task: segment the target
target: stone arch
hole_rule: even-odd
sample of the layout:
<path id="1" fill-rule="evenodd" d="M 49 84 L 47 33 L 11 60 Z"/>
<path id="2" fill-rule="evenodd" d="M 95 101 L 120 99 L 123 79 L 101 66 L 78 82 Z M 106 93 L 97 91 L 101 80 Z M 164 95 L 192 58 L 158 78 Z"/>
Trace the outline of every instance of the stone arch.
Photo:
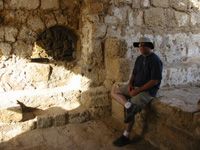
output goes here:
<path id="1" fill-rule="evenodd" d="M 76 59 L 76 54 L 78 46 L 78 42 L 79 38 L 78 34 L 73 30 L 67 27 L 59 25 L 55 25 L 55 26 L 49 28 L 43 31 L 38 37 L 34 43 L 33 50 L 31 58 L 33 62 L 42 61 L 48 61 L 51 59 L 57 61 L 59 60 L 64 61 L 71 61 Z"/>

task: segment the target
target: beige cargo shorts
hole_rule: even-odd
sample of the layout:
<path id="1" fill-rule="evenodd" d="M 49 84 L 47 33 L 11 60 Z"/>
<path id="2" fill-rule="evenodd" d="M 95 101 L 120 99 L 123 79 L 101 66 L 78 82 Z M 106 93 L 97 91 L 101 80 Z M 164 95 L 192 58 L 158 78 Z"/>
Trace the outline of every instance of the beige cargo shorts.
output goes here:
<path id="1" fill-rule="evenodd" d="M 129 93 L 127 89 L 128 87 L 128 85 L 124 85 L 126 86 L 120 87 L 118 88 L 126 98 L 126 99 L 134 104 L 138 107 L 140 111 L 143 109 L 144 109 L 144 107 L 152 101 L 155 97 L 151 96 L 148 91 L 145 91 L 140 93 L 135 96 L 133 96 L 129 95 Z M 136 88 L 138 87 L 133 87 Z"/>

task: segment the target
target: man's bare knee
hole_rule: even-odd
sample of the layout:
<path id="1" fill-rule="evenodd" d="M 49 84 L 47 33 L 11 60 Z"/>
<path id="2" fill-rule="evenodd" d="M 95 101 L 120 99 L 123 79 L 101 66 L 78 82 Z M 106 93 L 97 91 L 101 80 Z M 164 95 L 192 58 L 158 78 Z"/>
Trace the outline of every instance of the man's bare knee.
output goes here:
<path id="1" fill-rule="evenodd" d="M 122 94 L 120 90 L 116 89 L 115 89 L 111 91 L 111 95 L 113 98 L 118 95 L 121 94 Z"/>

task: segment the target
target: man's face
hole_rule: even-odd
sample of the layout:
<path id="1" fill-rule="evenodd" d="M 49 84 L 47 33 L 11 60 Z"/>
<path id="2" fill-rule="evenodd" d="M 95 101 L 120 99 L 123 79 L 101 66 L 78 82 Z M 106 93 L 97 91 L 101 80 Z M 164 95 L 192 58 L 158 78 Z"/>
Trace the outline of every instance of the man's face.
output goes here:
<path id="1" fill-rule="evenodd" d="M 151 54 L 151 49 L 148 45 L 147 43 L 139 43 L 139 47 L 140 51 L 142 54 L 142 55 L 147 56 L 150 54 Z"/>

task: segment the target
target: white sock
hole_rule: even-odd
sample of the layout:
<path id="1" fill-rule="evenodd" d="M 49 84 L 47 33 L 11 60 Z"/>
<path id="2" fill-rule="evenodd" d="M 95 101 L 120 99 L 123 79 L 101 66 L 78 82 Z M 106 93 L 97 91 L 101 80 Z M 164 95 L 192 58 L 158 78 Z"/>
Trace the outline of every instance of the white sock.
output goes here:
<path id="1" fill-rule="evenodd" d="M 130 108 L 132 104 L 131 102 L 126 102 L 125 105 L 124 105 L 126 109 Z"/>
<path id="2" fill-rule="evenodd" d="M 125 130 L 123 134 L 125 137 L 129 138 L 130 133 Z"/>

